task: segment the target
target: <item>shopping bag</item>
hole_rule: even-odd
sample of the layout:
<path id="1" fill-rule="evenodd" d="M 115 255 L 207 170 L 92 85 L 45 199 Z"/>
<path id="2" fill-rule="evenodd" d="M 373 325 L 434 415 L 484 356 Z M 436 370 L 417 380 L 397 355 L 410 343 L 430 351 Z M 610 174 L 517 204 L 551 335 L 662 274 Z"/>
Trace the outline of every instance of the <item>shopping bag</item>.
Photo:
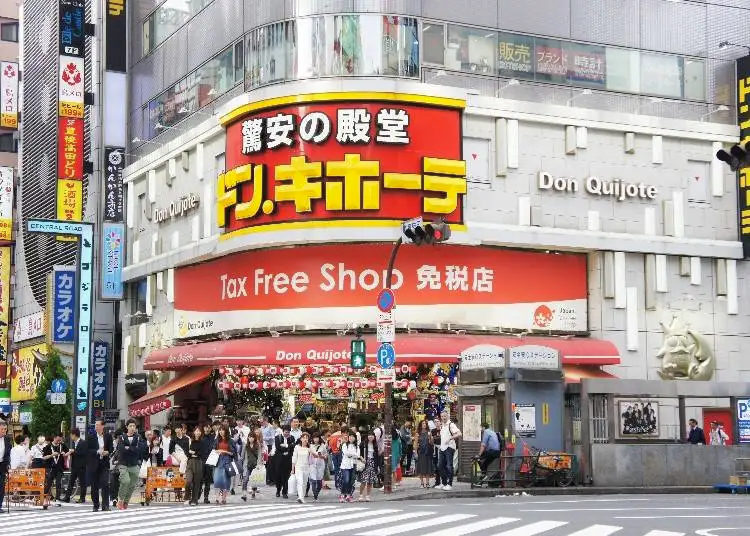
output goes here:
<path id="1" fill-rule="evenodd" d="M 259 465 L 254 468 L 251 473 L 249 479 L 250 484 L 254 487 L 265 485 L 266 481 L 266 469 L 264 465 Z"/>
<path id="2" fill-rule="evenodd" d="M 140 469 L 139 470 L 139 478 L 144 479 L 146 479 L 148 475 L 148 470 L 151 466 L 151 464 L 150 460 L 144 460 L 141 465 Z"/>
<path id="3" fill-rule="evenodd" d="M 205 463 L 205 465 L 211 466 L 215 467 L 218 463 L 219 459 L 219 454 L 216 450 L 212 450 L 207 459 Z"/>
<path id="4" fill-rule="evenodd" d="M 296 482 L 296 476 L 295 474 L 291 474 L 288 481 L 288 489 L 291 490 L 296 490 L 297 486 Z"/>

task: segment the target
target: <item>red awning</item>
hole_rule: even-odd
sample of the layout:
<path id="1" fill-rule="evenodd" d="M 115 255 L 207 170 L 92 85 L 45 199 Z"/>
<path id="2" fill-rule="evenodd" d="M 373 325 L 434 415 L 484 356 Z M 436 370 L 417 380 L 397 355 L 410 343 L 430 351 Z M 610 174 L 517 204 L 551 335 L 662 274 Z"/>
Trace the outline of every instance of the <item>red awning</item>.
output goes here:
<path id="1" fill-rule="evenodd" d="M 566 383 L 578 383 L 583 379 L 611 379 L 617 377 L 597 367 L 581 365 L 564 365 L 563 369 Z"/>
<path id="2" fill-rule="evenodd" d="M 328 336 L 293 336 L 248 338 L 183 345 L 153 351 L 145 358 L 144 368 L 150 370 L 174 370 L 197 367 L 228 365 L 306 365 L 343 364 L 349 362 L 350 337 Z M 480 335 L 399 334 L 394 345 L 398 359 L 403 363 L 446 363 L 457 362 L 461 354 L 471 347 L 489 345 L 505 349 L 529 345 L 547 346 L 560 352 L 563 364 L 610 365 L 620 363 L 619 351 L 611 342 L 589 338 L 535 337 L 516 337 Z M 365 336 L 368 362 L 375 363 L 378 344 L 373 336 Z"/>
<path id="3" fill-rule="evenodd" d="M 197 367 L 182 372 L 170 381 L 128 405 L 130 417 L 135 416 L 152 415 L 170 408 L 172 403 L 167 399 L 174 393 L 184 388 L 207 379 L 212 371 L 212 367 Z"/>

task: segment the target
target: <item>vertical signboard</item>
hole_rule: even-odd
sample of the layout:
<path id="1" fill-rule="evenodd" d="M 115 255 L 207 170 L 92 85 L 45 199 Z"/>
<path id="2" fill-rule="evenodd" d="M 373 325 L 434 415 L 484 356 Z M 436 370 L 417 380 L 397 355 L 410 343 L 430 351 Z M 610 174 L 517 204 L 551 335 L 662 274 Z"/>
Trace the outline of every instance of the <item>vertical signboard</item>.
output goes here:
<path id="1" fill-rule="evenodd" d="M 738 124 L 740 128 L 740 136 L 741 144 L 750 141 L 750 55 L 737 60 L 737 98 Z M 738 203 L 740 239 L 743 246 L 744 259 L 750 258 L 750 169 L 741 169 L 738 173 Z"/>
<path id="2" fill-rule="evenodd" d="M 92 358 L 92 394 L 91 415 L 93 420 L 101 417 L 105 408 L 108 394 L 109 377 L 110 346 L 107 342 L 101 341 L 95 341 L 93 345 Z"/>
<path id="3" fill-rule="evenodd" d="M 53 271 L 52 286 L 52 300 L 53 298 L 51 325 L 51 344 L 71 344 L 75 343 L 76 279 L 76 270 L 72 267 L 64 267 L 56 266 Z"/>
<path id="4" fill-rule="evenodd" d="M 10 319 L 10 282 L 12 258 L 12 249 L 10 246 L 0 247 L 0 392 L 8 389 L 7 379 L 8 365 L 7 359 L 9 342 L 8 331 L 8 327 Z"/>
<path id="5" fill-rule="evenodd" d="M 104 222 L 102 228 L 102 237 L 101 241 L 102 247 L 100 272 L 101 276 L 100 286 L 101 292 L 101 300 L 106 301 L 118 301 L 124 299 L 124 288 L 122 274 L 124 265 L 125 231 L 125 225 L 121 223 Z"/>
<path id="6" fill-rule="evenodd" d="M 124 159 L 124 155 L 125 149 L 121 147 L 105 147 L 105 177 L 104 200 L 104 220 L 108 222 L 123 222 L 124 216 L 124 196 L 123 171 L 125 166 Z"/>
<path id="7" fill-rule="evenodd" d="M 14 191 L 14 168 L 2 166 L 0 169 L 0 241 L 12 240 L 12 234 Z"/>
<path id="8" fill-rule="evenodd" d="M 18 129 L 18 101 L 19 75 L 18 64 L 14 62 L 8 62 L 4 61 L 0 63 L 0 93 L 1 97 L 0 104 L 0 127 L 14 129 Z"/>
<path id="9" fill-rule="evenodd" d="M 126 0 L 107 0 L 106 5 L 105 30 L 105 70 L 124 73 L 126 72 L 126 52 L 127 48 L 126 43 L 127 36 L 126 13 Z"/>
<path id="10" fill-rule="evenodd" d="M 83 58 L 85 49 L 85 0 L 59 0 L 59 55 Z"/>

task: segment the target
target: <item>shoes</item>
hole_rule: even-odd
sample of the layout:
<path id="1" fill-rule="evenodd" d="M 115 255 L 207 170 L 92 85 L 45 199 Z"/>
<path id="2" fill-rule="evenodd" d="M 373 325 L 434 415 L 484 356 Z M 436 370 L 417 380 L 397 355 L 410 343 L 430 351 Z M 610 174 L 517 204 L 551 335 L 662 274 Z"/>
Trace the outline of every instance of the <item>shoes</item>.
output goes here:
<path id="1" fill-rule="evenodd" d="M 102 508 L 102 511 L 105 512 L 109 512 L 110 510 L 110 508 L 108 507 Z"/>
<path id="2" fill-rule="evenodd" d="M 280 492 L 277 491 L 276 493 L 276 497 L 279 498 L 280 496 Z"/>
<path id="3" fill-rule="evenodd" d="M 342 495 L 340 495 L 339 498 L 339 502 L 341 503 L 345 502 L 345 497 Z"/>
<path id="4" fill-rule="evenodd" d="M 348 496 L 346 499 L 347 502 L 349 503 L 353 502 L 353 498 L 352 496 Z"/>
<path id="5" fill-rule="evenodd" d="M 247 501 L 247 497 L 246 494 L 243 494 L 241 498 L 245 503 Z"/>
<path id="6" fill-rule="evenodd" d="M 256 493 L 257 492 L 253 491 L 251 497 L 251 499 L 255 499 L 256 497 Z"/>
<path id="7" fill-rule="evenodd" d="M 204 499 L 204 504 L 210 504 L 210 501 L 207 495 Z"/>
<path id="8" fill-rule="evenodd" d="M 371 500 L 370 496 L 369 495 L 365 497 L 365 502 L 370 502 Z"/>
<path id="9" fill-rule="evenodd" d="M 118 510 L 124 510 L 124 502 L 122 501 L 118 501 L 117 506 Z"/>
<path id="10" fill-rule="evenodd" d="M 304 504 L 305 502 L 306 501 L 302 498 L 298 498 L 297 501 L 300 504 Z"/>
<path id="11" fill-rule="evenodd" d="M 235 495 L 235 490 L 232 488 L 230 491 L 231 495 Z"/>
<path id="12" fill-rule="evenodd" d="M 74 502 L 77 504 L 81 504 L 85 503 L 85 500 L 83 499 L 79 499 Z M 68 501 L 70 500 L 66 501 L 66 502 L 70 502 Z"/>
<path id="13" fill-rule="evenodd" d="M 93 506 L 92 512 L 93 510 L 93 512 L 97 512 L 99 511 L 99 507 L 97 506 Z"/>
<path id="14" fill-rule="evenodd" d="M 184 501 L 184 505 L 187 506 L 188 506 L 192 503 L 189 501 Z"/>
<path id="15" fill-rule="evenodd" d="M 62 502 L 69 503 L 70 503 L 71 500 L 70 497 L 67 496 L 62 499 Z M 76 502 L 78 502 L 77 500 Z"/>
<path id="16" fill-rule="evenodd" d="M 450 485 L 446 485 L 441 488 L 445 491 L 449 491 L 452 490 L 452 486 Z"/>
<path id="17" fill-rule="evenodd" d="M 282 497 L 283 499 L 287 499 L 289 498 L 288 494 L 283 494 Z"/>
<path id="18" fill-rule="evenodd" d="M 436 483 L 431 487 L 436 488 L 440 488 L 442 487 L 440 483 Z"/>

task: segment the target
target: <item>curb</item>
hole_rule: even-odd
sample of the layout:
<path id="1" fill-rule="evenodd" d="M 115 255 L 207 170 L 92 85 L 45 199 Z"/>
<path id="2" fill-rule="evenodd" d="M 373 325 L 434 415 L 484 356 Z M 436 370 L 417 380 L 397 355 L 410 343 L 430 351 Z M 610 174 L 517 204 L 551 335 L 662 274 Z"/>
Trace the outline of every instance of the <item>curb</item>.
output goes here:
<path id="1" fill-rule="evenodd" d="M 658 487 L 605 487 L 583 486 L 572 486 L 567 488 L 551 487 L 472 489 L 451 491 L 447 492 L 431 491 L 409 495 L 401 495 L 381 498 L 382 501 L 423 500 L 429 500 L 479 498 L 488 498 L 502 496 L 512 496 L 518 494 L 525 493 L 530 496 L 581 496 L 643 494 L 698 494 L 715 493 L 712 486 L 680 486 Z"/>

